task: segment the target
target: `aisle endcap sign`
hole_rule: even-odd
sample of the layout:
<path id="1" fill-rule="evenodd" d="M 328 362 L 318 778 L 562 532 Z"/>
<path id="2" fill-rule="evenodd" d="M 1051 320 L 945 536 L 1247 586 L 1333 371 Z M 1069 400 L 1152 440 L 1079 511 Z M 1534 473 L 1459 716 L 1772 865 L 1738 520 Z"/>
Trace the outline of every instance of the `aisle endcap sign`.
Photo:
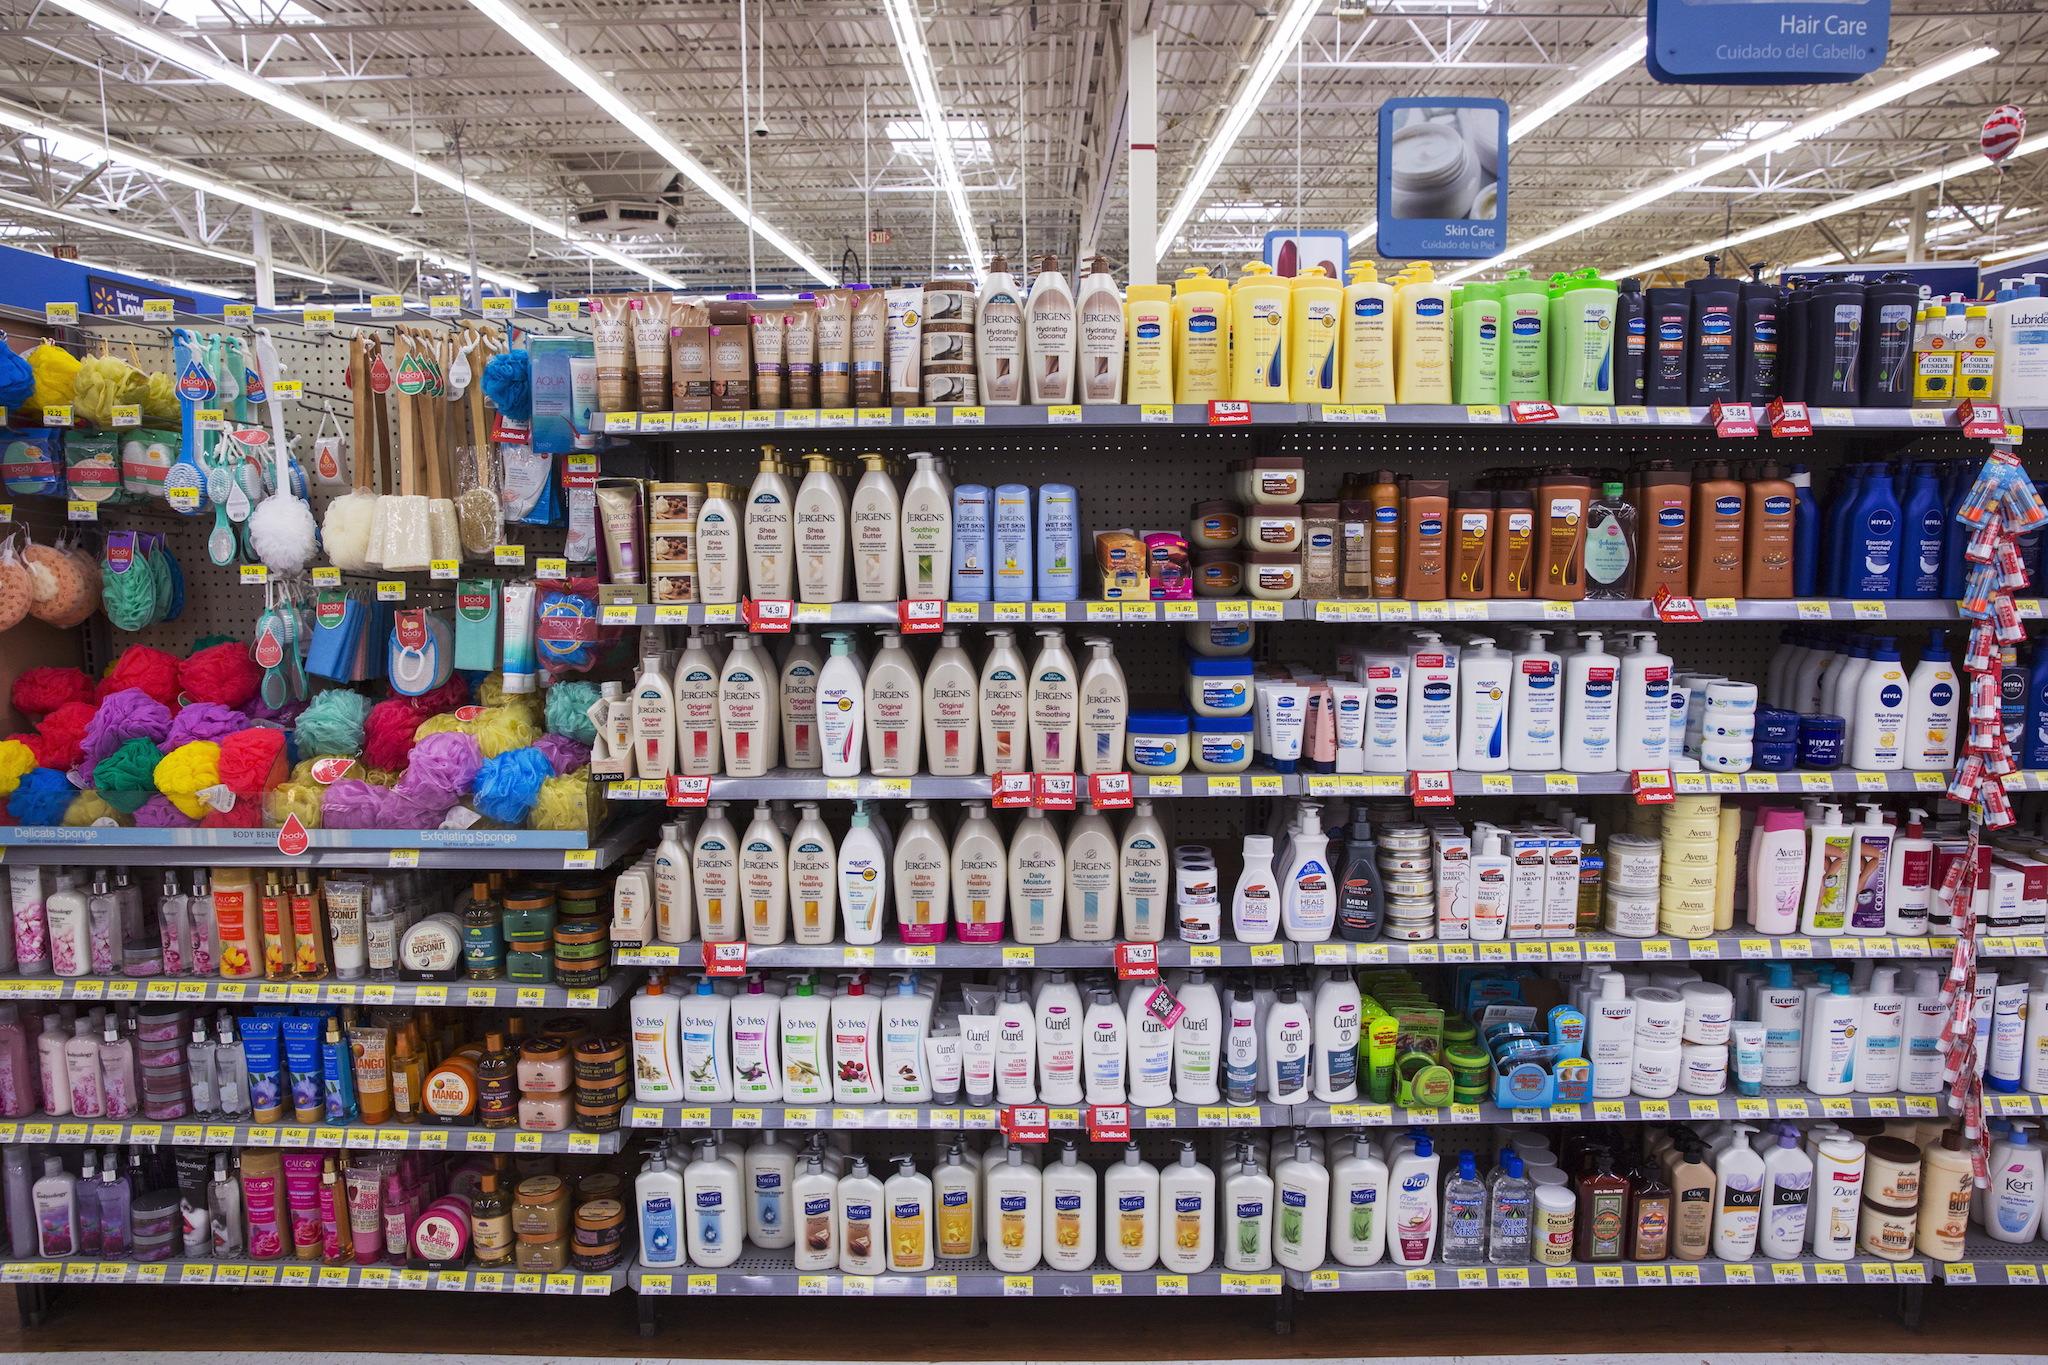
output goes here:
<path id="1" fill-rule="evenodd" d="M 1849 82 L 1882 67 L 1888 52 L 1891 0 L 1649 0 L 1647 66 L 1654 78 L 1669 83 L 1778 84 Z"/>

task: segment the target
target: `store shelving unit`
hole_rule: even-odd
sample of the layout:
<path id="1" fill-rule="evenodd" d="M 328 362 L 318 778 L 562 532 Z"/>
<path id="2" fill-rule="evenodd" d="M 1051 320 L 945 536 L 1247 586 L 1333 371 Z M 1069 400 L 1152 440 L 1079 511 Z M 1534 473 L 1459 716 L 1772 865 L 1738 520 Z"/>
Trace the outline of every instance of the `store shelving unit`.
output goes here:
<path id="1" fill-rule="evenodd" d="M 311 830 L 304 853 L 282 852 L 277 829 L 162 829 L 156 828 L 15 826 L 0 828 L 0 855 L 13 862 L 60 865 L 102 856 L 143 866 L 344 869 L 407 868 L 473 870 L 600 871 L 641 846 L 650 830 L 645 821 L 616 820 L 594 840 L 582 832 L 492 829 L 446 830 Z"/>
<path id="2" fill-rule="evenodd" d="M 461 1126 L 401 1125 L 256 1124 L 245 1121 L 221 1122 L 202 1119 L 159 1122 L 131 1120 L 30 1118 L 0 1122 L 0 1142 L 63 1146 L 135 1143 L 214 1147 L 278 1147 L 298 1149 L 609 1154 L 621 1149 L 622 1133 L 536 1132 Z"/>
<path id="3" fill-rule="evenodd" d="M 627 997 L 642 978 L 638 972 L 625 970 L 593 988 L 567 989 L 554 985 L 523 985 L 506 981 L 434 983 L 329 980 L 300 982 L 226 980 L 214 978 L 44 977 L 0 979 L 0 1001 L 145 1002 L 291 1004 L 421 1005 L 516 1009 L 607 1010 Z"/>
<path id="4" fill-rule="evenodd" d="M 145 1262 L 83 1258 L 0 1261 L 0 1284 L 31 1286 L 106 1284 L 177 1286 L 345 1288 L 605 1297 L 627 1286 L 626 1273 L 528 1272 L 477 1269 L 430 1271 L 379 1265 L 328 1265 L 299 1261 L 268 1262 L 189 1260 Z"/>
<path id="5" fill-rule="evenodd" d="M 634 1266 L 627 1276 L 636 1294 L 657 1297 L 772 1295 L 790 1297 L 1078 1297 L 1226 1295 L 1278 1296 L 1286 1286 L 1283 1272 L 1227 1272 L 1216 1270 L 1184 1275 L 1158 1271 L 1118 1272 L 1103 1264 L 1081 1271 L 1036 1270 L 1027 1274 L 1005 1274 L 980 1257 L 951 1261 L 930 1273 L 865 1276 L 836 1272 L 796 1272 L 787 1253 L 748 1251 L 732 1266 L 713 1272 L 690 1270 L 657 1271 Z"/>

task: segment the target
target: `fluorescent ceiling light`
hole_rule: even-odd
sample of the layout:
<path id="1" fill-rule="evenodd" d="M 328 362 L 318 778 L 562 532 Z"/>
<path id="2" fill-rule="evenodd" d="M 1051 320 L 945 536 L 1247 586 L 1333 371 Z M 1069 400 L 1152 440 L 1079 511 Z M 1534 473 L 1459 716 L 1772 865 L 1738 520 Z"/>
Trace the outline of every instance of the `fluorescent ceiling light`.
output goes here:
<path id="1" fill-rule="evenodd" d="M 1677 251 L 1667 253 L 1624 268 L 1602 272 L 1606 278 L 1616 279 L 1643 274 L 1667 265 L 1794 230 L 1828 218 L 1848 213 L 1965 175 L 1992 170 L 1992 164 L 1975 154 L 1910 177 L 1840 198 L 1814 208 L 1780 218 Z M 2040 134 L 2022 141 L 2009 156 L 2010 160 L 2048 150 L 2048 134 Z"/>
<path id="2" fill-rule="evenodd" d="M 595 72 L 517 8 L 503 0 L 469 0 L 473 6 L 572 85 L 773 248 L 823 284 L 835 284 L 838 278 L 782 233 L 753 213 L 733 191 L 617 93 L 612 82 Z M 681 282 L 663 278 L 669 288 L 682 288 Z M 63 4 L 92 3 L 88 0 L 55 0 Z"/>
<path id="3" fill-rule="evenodd" d="M 1216 174 L 1316 14 L 1321 0 L 1291 0 L 1272 27 L 1257 57 L 1158 233 L 1155 247 L 1157 258 L 1163 260 L 1206 193 Z"/>
<path id="4" fill-rule="evenodd" d="M 1918 68 L 1896 80 L 1870 90 L 1834 108 L 1816 114 L 1636 192 L 1620 197 L 1596 210 L 1510 246 L 1490 260 L 1477 262 L 1439 277 L 1448 284 L 1474 276 L 1503 258 L 1528 258 L 1532 253 L 1679 193 L 1740 166 L 1823 135 L 1837 127 L 1998 56 L 1998 48 L 1982 45 L 1958 51 Z"/>
<path id="5" fill-rule="evenodd" d="M 682 288 L 682 282 L 605 244 L 573 234 L 559 222 L 474 185 L 466 185 L 460 173 L 417 156 L 358 125 L 347 122 L 278 85 L 94 0 L 49 0 L 53 4 L 155 56 L 227 86 L 255 100 L 430 181 L 455 194 L 585 252 L 643 276 L 665 288 Z M 466 263 L 456 266 L 466 273 Z"/>
<path id="6" fill-rule="evenodd" d="M 936 75 L 913 0 L 883 0 L 908 80 L 920 111 L 939 181 L 949 203 L 969 265 L 977 281 L 984 277 L 981 248 L 958 165 L 943 101 L 937 87 Z"/>
<path id="7" fill-rule="evenodd" d="M 1580 75 L 1563 88 L 1528 112 L 1511 118 L 1507 134 L 1510 145 L 1523 138 L 1620 75 L 1641 65 L 1646 57 L 1647 36 L 1638 34 L 1625 41 L 1584 69 Z"/>
<path id="8" fill-rule="evenodd" d="M 1980 261 L 1985 264 L 2016 259 L 2039 254 L 2048 254 L 2048 241 L 2038 241 L 2024 246 L 2002 250 L 1983 256 Z"/>
<path id="9" fill-rule="evenodd" d="M 288 24 L 316 25 L 323 22 L 321 17 L 292 0 L 280 4 L 262 0 L 252 9 L 230 0 L 146 0 L 149 4 L 178 21 L 194 25 L 280 22 Z"/>
<path id="10" fill-rule="evenodd" d="M 119 222 L 100 216 L 53 208 L 14 195 L 0 194 L 0 206 L 15 212 L 43 217 L 189 254 L 201 256 L 256 269 L 259 262 L 253 255 L 201 244 Z M 343 282 L 337 277 L 313 272 L 290 264 L 273 261 L 270 267 L 274 273 L 331 286 Z"/>
<path id="11" fill-rule="evenodd" d="M 1633 35 L 1591 63 L 1578 77 L 1527 113 L 1510 119 L 1506 140 L 1511 146 L 1606 85 L 1644 62 L 1647 48 L 1647 35 Z M 1362 226 L 1351 234 L 1349 244 L 1354 249 L 1361 249 L 1376 237 L 1377 221 Z"/>
<path id="12" fill-rule="evenodd" d="M 225 180 L 118 144 L 91 142 L 101 159 L 320 231 L 326 232 L 408 260 L 418 259 L 429 265 L 467 275 L 467 261 L 432 250 L 423 245 L 250 189 L 237 182 Z M 84 131 L 50 122 L 39 115 L 0 104 L 0 125 L 40 138 L 61 139 L 67 146 L 90 140 Z M 535 292 L 537 285 L 522 277 L 491 270 L 480 270 L 480 278 L 503 289 Z"/>

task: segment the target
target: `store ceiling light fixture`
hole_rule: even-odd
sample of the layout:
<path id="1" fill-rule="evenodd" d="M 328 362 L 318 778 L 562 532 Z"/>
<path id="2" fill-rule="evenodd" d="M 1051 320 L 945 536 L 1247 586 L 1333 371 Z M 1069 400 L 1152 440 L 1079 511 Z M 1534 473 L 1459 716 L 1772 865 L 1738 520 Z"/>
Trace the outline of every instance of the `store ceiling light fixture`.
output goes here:
<path id="1" fill-rule="evenodd" d="M 955 154 L 949 124 L 915 0 L 884 0 L 890 27 L 923 122 L 925 134 L 932 151 L 935 172 L 948 202 L 970 267 L 978 283 L 983 278 L 982 251 Z"/>
<path id="2" fill-rule="evenodd" d="M 1994 169 L 1981 155 L 1973 154 L 1906 178 L 1836 199 L 1796 214 L 1789 215 L 1677 251 L 1667 253 L 1621 269 L 1603 272 L 1605 277 L 1615 279 L 1638 275 L 1712 252 L 1789 232 L 1816 222 L 1855 211 L 1957 178 Z M 2023 140 L 2009 155 L 2007 162 L 2048 149 L 2048 133 Z"/>
<path id="3" fill-rule="evenodd" d="M 41 217 L 161 247 L 182 253 L 213 259 L 255 270 L 259 262 L 253 255 L 198 243 L 121 223 L 103 216 L 50 207 L 12 194 L 0 194 L 0 207 L 18 213 Z M 273 273 L 330 286 L 343 282 L 337 277 L 313 272 L 293 265 L 272 261 Z"/>
<path id="4" fill-rule="evenodd" d="M 1506 141 L 1511 145 L 1532 133 L 1609 83 L 1639 66 L 1646 59 L 1647 37 L 1639 34 L 1626 39 L 1602 57 L 1594 60 L 1578 77 L 1524 115 L 1510 119 Z M 1361 249 L 1376 236 L 1377 222 L 1365 224 L 1351 234 L 1349 244 L 1353 249 Z"/>
<path id="5" fill-rule="evenodd" d="M 837 277 L 776 228 L 749 210 L 745 202 L 708 169 L 617 93 L 614 83 L 602 77 L 516 6 L 501 0 L 470 0 L 472 6 L 572 85 L 765 242 L 822 284 L 837 284 Z M 681 283 L 663 276 L 666 287 L 681 288 Z M 94 3 L 90 0 L 57 0 L 61 3 Z"/>
<path id="6" fill-rule="evenodd" d="M 478 205 L 589 254 L 640 275 L 665 288 L 682 288 L 681 281 L 605 244 L 570 232 L 560 221 L 535 212 L 466 181 L 459 172 L 420 157 L 362 127 L 335 116 L 281 86 L 95 0 L 49 0 L 53 4 L 155 56 L 228 87 L 275 110 L 404 169 Z M 466 262 L 456 267 L 466 273 Z"/>
<path id="7" fill-rule="evenodd" d="M 1997 48 L 1982 45 L 1957 51 L 1827 110 L 1812 115 L 1633 193 L 1621 197 L 1596 210 L 1510 246 L 1493 258 L 1473 263 L 1440 277 L 1447 284 L 1469 278 L 1505 259 L 1525 259 L 1540 250 L 1665 199 L 1750 162 L 1790 148 L 1823 135 L 1837 127 L 1999 56 Z"/>
<path id="8" fill-rule="evenodd" d="M 0 104 L 0 125 L 39 138 L 57 139 L 72 147 L 82 143 L 93 146 L 107 161 L 176 184 L 393 255 L 464 275 L 469 271 L 466 260 L 436 251 L 420 244 L 247 188 L 243 185 L 109 141 L 102 141 L 87 130 L 56 123 L 30 111 Z M 508 291 L 534 292 L 537 287 L 530 279 L 484 268 L 478 274 L 486 282 Z"/>
<path id="9" fill-rule="evenodd" d="M 1157 259 L 1163 260 L 1193 215 L 1220 168 L 1319 9 L 1321 0 L 1290 0 L 1271 27 L 1263 45 L 1232 102 L 1159 231 L 1155 249 Z"/>

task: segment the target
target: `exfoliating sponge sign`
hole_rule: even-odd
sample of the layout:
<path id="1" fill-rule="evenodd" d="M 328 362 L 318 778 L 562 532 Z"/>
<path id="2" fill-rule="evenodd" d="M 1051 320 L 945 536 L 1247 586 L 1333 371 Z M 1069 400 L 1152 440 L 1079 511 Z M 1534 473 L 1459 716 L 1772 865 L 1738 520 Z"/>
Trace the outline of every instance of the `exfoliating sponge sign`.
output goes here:
<path id="1" fill-rule="evenodd" d="M 1435 258 L 1489 258 L 1502 254 L 1506 241 L 1508 182 L 1507 104 L 1497 99 L 1437 97 L 1387 99 L 1380 107 L 1377 182 L 1377 254 L 1388 259 Z"/>
<path id="2" fill-rule="evenodd" d="M 1890 0 L 1649 0 L 1647 66 L 1657 80 L 1673 83 L 1768 84 L 1848 82 L 1882 67 L 1889 44 Z"/>

